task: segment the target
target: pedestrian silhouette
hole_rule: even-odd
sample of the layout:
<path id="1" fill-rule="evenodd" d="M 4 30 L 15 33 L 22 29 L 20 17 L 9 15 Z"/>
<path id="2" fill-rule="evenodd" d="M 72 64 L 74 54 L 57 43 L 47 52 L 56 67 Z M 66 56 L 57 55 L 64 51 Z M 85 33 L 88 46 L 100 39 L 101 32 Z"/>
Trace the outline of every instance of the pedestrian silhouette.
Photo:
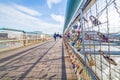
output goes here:
<path id="1" fill-rule="evenodd" d="M 55 41 L 56 41 L 56 36 L 57 38 L 56 34 L 55 32 L 53 36 Z"/>

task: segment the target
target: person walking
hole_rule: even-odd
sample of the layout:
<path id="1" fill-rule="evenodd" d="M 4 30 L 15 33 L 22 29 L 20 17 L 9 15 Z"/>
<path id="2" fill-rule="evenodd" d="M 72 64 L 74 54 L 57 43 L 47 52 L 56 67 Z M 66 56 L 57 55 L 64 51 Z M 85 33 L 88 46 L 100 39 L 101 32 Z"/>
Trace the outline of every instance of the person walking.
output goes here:
<path id="1" fill-rule="evenodd" d="M 55 41 L 56 41 L 56 34 L 55 32 L 53 36 Z"/>

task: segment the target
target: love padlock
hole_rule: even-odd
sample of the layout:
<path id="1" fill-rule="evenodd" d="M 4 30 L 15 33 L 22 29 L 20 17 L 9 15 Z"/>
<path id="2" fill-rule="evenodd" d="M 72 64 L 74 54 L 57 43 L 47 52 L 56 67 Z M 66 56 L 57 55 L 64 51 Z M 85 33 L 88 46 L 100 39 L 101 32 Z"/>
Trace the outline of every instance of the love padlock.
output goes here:
<path id="1" fill-rule="evenodd" d="M 78 27 L 78 25 L 76 23 L 73 27 L 73 29 L 77 29 Z"/>
<path id="2" fill-rule="evenodd" d="M 80 75 L 83 71 L 83 67 L 79 72 Z"/>
<path id="3" fill-rule="evenodd" d="M 97 32 L 97 35 L 105 42 L 109 42 L 108 37 L 107 37 L 103 34 L 101 32 Z"/>
<path id="4" fill-rule="evenodd" d="M 109 63 L 113 65 L 117 66 L 117 63 L 111 58 L 107 55 L 105 55 L 105 53 L 103 51 L 99 50 L 100 54 L 103 55 L 104 59 Z"/>
<path id="5" fill-rule="evenodd" d="M 78 42 L 77 47 L 76 45 L 77 51 L 80 51 L 82 46 L 82 42 Z"/>
<path id="6" fill-rule="evenodd" d="M 92 15 L 89 17 L 93 25 L 96 26 L 101 24 L 101 22 L 96 18 Z"/>
<path id="7" fill-rule="evenodd" d="M 88 65 L 91 66 L 95 66 L 95 61 L 92 57 L 90 52 L 86 52 L 85 54 L 88 61 Z"/>
<path id="8" fill-rule="evenodd" d="M 86 32 L 85 35 L 86 40 L 91 40 L 91 36 L 89 36 Z"/>
<path id="9" fill-rule="evenodd" d="M 72 64 L 72 68 L 75 69 L 76 66 L 73 62 Z"/>
<path id="10" fill-rule="evenodd" d="M 79 64 L 76 64 L 76 69 L 75 74 L 76 74 L 78 69 L 80 68 Z"/>
<path id="11" fill-rule="evenodd" d="M 71 57 L 74 58 L 75 57 L 72 53 Z"/>
<path id="12" fill-rule="evenodd" d="M 72 42 L 71 45 L 74 46 L 75 44 L 75 42 Z"/>

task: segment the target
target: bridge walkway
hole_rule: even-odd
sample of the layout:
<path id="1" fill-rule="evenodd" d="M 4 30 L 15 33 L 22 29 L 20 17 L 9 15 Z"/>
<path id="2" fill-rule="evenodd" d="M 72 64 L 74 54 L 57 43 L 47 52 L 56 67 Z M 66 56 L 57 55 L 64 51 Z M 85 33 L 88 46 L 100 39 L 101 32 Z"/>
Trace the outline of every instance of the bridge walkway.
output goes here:
<path id="1" fill-rule="evenodd" d="M 62 40 L 59 40 L 55 41 L 49 41 L 41 44 L 34 45 L 27 47 L 14 50 L 7 52 L 1 53 L 0 56 L 0 80 L 77 80 L 77 78 L 73 69 L 72 70 L 72 65 L 70 61 L 62 43 Z"/>

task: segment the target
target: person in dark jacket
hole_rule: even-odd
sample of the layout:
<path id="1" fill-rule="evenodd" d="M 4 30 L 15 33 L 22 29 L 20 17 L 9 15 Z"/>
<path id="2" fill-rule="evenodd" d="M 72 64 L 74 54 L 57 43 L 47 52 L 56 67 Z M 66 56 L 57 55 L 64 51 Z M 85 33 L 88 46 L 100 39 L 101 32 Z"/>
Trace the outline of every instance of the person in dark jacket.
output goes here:
<path id="1" fill-rule="evenodd" d="M 53 36 L 55 41 L 56 41 L 56 36 L 57 38 L 56 34 L 55 32 Z"/>

